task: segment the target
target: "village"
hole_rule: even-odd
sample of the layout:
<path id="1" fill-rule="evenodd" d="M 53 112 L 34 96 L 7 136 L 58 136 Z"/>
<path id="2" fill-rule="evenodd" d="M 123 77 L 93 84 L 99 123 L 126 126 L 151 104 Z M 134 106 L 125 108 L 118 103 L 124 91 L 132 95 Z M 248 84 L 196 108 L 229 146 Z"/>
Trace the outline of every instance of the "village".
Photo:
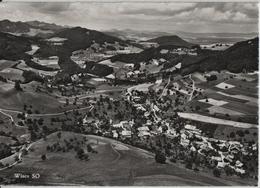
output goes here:
<path id="1" fill-rule="evenodd" d="M 235 174 L 242 177 L 254 174 L 257 171 L 251 166 L 249 167 L 248 162 L 254 159 L 257 155 L 257 143 L 242 143 L 238 141 L 229 140 L 215 139 L 196 127 L 198 122 L 186 120 L 179 117 L 176 112 L 181 109 L 170 109 L 172 110 L 169 115 L 169 110 L 173 105 L 171 100 L 167 94 L 163 95 L 159 92 L 155 92 L 151 90 L 145 92 L 136 90 L 126 90 L 122 100 L 128 101 L 132 106 L 136 114 L 133 118 L 129 118 L 121 121 L 110 119 L 105 120 L 105 121 L 110 123 L 104 130 L 103 126 L 104 120 L 96 119 L 91 121 L 89 116 L 86 116 L 83 120 L 83 125 L 88 126 L 86 127 L 92 126 L 93 133 L 118 140 L 133 145 L 158 153 L 162 153 L 171 161 L 177 162 L 175 160 L 185 161 L 186 167 L 195 170 L 201 170 L 206 167 L 213 169 L 214 176 L 219 176 L 222 171 L 228 176 Z M 179 98 L 173 103 L 178 104 L 178 108 L 181 108 L 182 104 L 186 102 L 180 102 L 186 99 L 185 94 L 179 93 Z M 191 155 L 196 157 L 193 159 L 189 159 L 190 154 Z M 185 150 L 184 155 L 182 151 L 180 155 L 180 150 Z M 113 99 L 113 102 L 118 101 Z"/>

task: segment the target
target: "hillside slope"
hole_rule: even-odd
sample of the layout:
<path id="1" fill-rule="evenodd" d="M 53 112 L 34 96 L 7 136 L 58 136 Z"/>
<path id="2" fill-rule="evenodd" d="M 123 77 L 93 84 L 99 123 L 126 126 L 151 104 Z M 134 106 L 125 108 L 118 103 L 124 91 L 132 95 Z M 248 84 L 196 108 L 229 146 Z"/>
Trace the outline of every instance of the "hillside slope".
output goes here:
<path id="1" fill-rule="evenodd" d="M 56 32 L 60 31 L 65 28 L 63 26 L 59 26 L 55 24 L 51 24 L 43 22 L 35 21 L 23 22 L 19 22 L 21 21 L 16 22 L 8 20 L 3 20 L 1 21 L 0 22 L 0 31 L 3 32 L 12 34 L 17 36 L 36 37 L 44 38 L 54 34 Z"/>
<path id="2" fill-rule="evenodd" d="M 4 33 L 0 32 L 0 59 L 13 60 L 23 59 L 26 57 L 28 57 L 28 54 L 24 53 L 31 50 L 31 44 L 29 40 L 27 38 L 15 36 L 7 33 Z"/>
<path id="3" fill-rule="evenodd" d="M 244 70 L 249 71 L 253 71 L 258 70 L 258 38 L 253 39 L 237 43 L 224 51 L 218 51 L 206 50 L 197 48 L 197 55 L 180 55 L 168 53 L 162 54 L 160 50 L 165 49 L 170 50 L 178 48 L 179 46 L 170 45 L 166 46 L 160 46 L 156 48 L 150 48 L 143 51 L 139 53 L 128 54 L 124 54 L 113 56 L 111 59 L 112 62 L 118 61 L 126 63 L 131 63 L 138 64 L 141 62 L 147 62 L 152 59 L 156 59 L 163 58 L 167 60 L 165 67 L 169 68 L 174 66 L 181 61 L 182 67 L 181 74 L 188 74 L 196 71 L 205 72 L 203 71 L 221 70 L 225 69 L 234 72 L 241 72 Z"/>
<path id="4" fill-rule="evenodd" d="M 250 72 L 258 70 L 258 48 L 259 44 L 258 41 L 258 37 L 253 39 L 245 41 L 239 42 L 222 52 L 212 52 L 208 50 L 201 50 L 200 58 L 199 61 L 194 61 L 191 63 L 186 63 L 186 59 L 183 60 L 183 65 L 184 69 L 181 71 L 186 74 L 196 71 L 202 71 L 200 72 L 215 70 L 219 71 L 225 69 L 235 73 L 240 73 L 238 72 L 246 71 Z"/>
<path id="5" fill-rule="evenodd" d="M 174 35 L 170 35 L 172 36 L 165 36 L 159 37 L 152 39 L 148 40 L 148 42 L 153 42 L 157 43 L 161 46 L 170 45 L 180 46 L 190 48 L 194 46 L 195 46 L 197 45 L 188 42 L 179 37 L 180 36 Z"/>
<path id="6" fill-rule="evenodd" d="M 64 41 L 62 45 L 57 46 L 50 44 L 42 43 L 40 47 L 41 47 L 36 53 L 38 56 L 45 57 L 56 55 L 59 53 L 69 53 L 71 54 L 72 52 L 77 50 L 89 48 L 91 45 L 95 43 L 100 44 L 109 43 L 113 44 L 117 42 L 122 46 L 126 46 L 129 44 L 128 43 L 118 38 L 104 34 L 104 33 L 97 31 L 79 27 L 75 27 L 71 28 L 65 29 L 49 37 L 50 40 L 55 39 L 63 39 Z"/>

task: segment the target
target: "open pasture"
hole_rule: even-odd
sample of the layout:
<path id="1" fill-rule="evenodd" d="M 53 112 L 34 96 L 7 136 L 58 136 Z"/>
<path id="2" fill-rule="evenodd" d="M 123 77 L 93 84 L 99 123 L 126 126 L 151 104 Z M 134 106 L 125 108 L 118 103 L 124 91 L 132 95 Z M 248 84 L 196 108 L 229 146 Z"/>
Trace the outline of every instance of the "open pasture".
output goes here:
<path id="1" fill-rule="evenodd" d="M 221 114 L 230 116 L 232 120 L 234 116 L 235 120 L 240 116 L 244 118 L 248 116 L 251 119 L 253 116 L 257 117 L 258 111 L 258 103 L 257 80 L 251 82 L 247 81 L 240 80 L 236 78 L 228 78 L 230 79 L 220 82 L 215 82 L 215 85 L 211 85 L 211 87 L 207 89 L 203 92 L 203 96 L 198 98 L 196 105 L 201 107 L 202 111 L 200 112 L 207 112 L 211 115 Z M 205 107 L 200 103 L 206 103 L 210 105 Z M 205 82 L 202 84 L 208 84 L 208 83 L 212 84 L 212 82 Z M 220 100 L 222 103 L 215 102 Z M 207 103 L 206 98 L 208 98 Z"/>
<path id="2" fill-rule="evenodd" d="M 0 88 L 0 108 L 11 110 L 24 111 L 24 105 L 31 106 L 33 107 L 31 109 L 32 113 L 36 113 L 37 110 L 39 114 L 40 113 L 57 113 L 76 108 L 76 106 L 74 105 L 64 106 L 64 104 L 60 103 L 58 98 L 56 98 L 52 96 L 42 92 L 34 92 L 36 91 L 29 89 L 31 88 L 24 89 L 24 91 L 18 91 L 13 88 L 10 88 L 10 90 L 6 91 Z"/>
<path id="3" fill-rule="evenodd" d="M 215 86 L 215 87 L 225 90 L 232 88 L 233 88 L 236 86 L 223 82 L 219 84 Z"/>
<path id="4" fill-rule="evenodd" d="M 234 110 L 232 110 L 219 106 L 212 106 L 208 108 L 210 114 L 228 114 L 232 116 L 236 116 L 238 115 L 240 116 L 245 114 L 238 112 Z"/>
<path id="5" fill-rule="evenodd" d="M 233 127 L 228 126 L 218 125 L 214 133 L 214 138 L 224 140 L 240 140 L 245 142 L 249 142 L 252 141 L 256 143 L 258 143 L 258 129 L 253 129 L 255 128 L 244 130 L 239 128 Z"/>
<path id="6" fill-rule="evenodd" d="M 148 92 L 149 88 L 149 87 L 153 85 L 152 83 L 146 83 L 142 84 L 139 84 L 135 86 L 128 88 L 128 91 L 131 92 L 132 90 L 136 90 L 146 92 Z"/>
<path id="7" fill-rule="evenodd" d="M 24 71 L 12 68 L 5 68 L 4 70 L 0 71 L 0 76 L 9 80 L 17 80 L 24 81 L 23 72 Z"/>
<path id="8" fill-rule="evenodd" d="M 10 169 L 8 169 L 2 174 L 8 177 L 12 177 L 14 172 L 15 173 L 19 172 L 28 173 L 40 172 L 41 177 L 27 182 L 35 185 L 45 185 L 46 183 L 60 185 L 72 184 L 79 185 L 115 185 L 161 185 L 159 186 L 168 185 L 239 185 L 239 183 L 234 181 L 221 180 L 212 176 L 209 176 L 202 172 L 198 173 L 181 167 L 176 164 L 167 163 L 165 164 L 159 164 L 155 162 L 153 154 L 143 150 L 106 138 L 88 135 L 86 136 L 69 132 L 61 132 L 61 136 L 59 139 L 56 132 L 46 137 L 46 141 L 40 140 L 32 144 L 31 149 L 27 155 L 22 157 L 22 162 Z M 64 139 L 68 140 L 73 145 L 77 145 L 77 141 L 82 149 L 83 148 L 89 157 L 88 161 L 81 160 L 76 157 L 76 152 L 73 150 L 66 151 L 50 152 L 46 150 L 47 146 L 58 142 L 60 146 L 64 147 L 63 141 Z M 87 151 L 87 145 L 90 144 L 98 153 L 92 153 Z M 42 161 L 41 157 L 44 153 L 46 156 L 46 160 Z M 84 136 L 88 141 L 83 142 Z M 128 148 L 128 150 L 122 150 L 122 148 Z M 152 182 L 147 180 L 153 178 Z M 29 166 L 34 168 L 26 168 Z"/>
<path id="9" fill-rule="evenodd" d="M 235 97 L 234 97 L 231 95 L 230 95 L 225 92 L 217 91 L 212 89 L 208 89 L 206 94 L 208 98 L 209 97 L 217 100 L 222 100 L 230 103 L 231 101 L 231 103 L 234 102 L 245 103 L 249 101 L 241 98 Z"/>
<path id="10" fill-rule="evenodd" d="M 14 136 L 19 140 L 23 138 L 21 136 L 27 133 L 27 131 L 25 127 L 19 127 L 12 123 L 10 118 L 5 115 L 1 113 L 0 114 L 0 120 L 2 123 L 0 125 L 0 131 L 1 131 L 11 136 Z"/>
<path id="11" fill-rule="evenodd" d="M 201 102 L 202 102 L 210 104 L 214 106 L 221 106 L 225 104 L 227 104 L 227 102 L 222 100 L 217 100 L 210 98 L 206 99 L 202 99 L 198 101 Z"/>
<path id="12" fill-rule="evenodd" d="M 256 107 L 252 107 L 251 105 L 245 104 L 237 103 L 233 102 L 235 103 L 228 103 L 222 106 L 222 107 L 232 110 L 243 113 L 246 115 L 253 115 L 257 116 L 258 114 L 258 108 Z"/>
<path id="13" fill-rule="evenodd" d="M 0 71 L 1 71 L 7 68 L 10 68 L 18 63 L 19 62 L 7 60 L 0 60 Z"/>
<path id="14" fill-rule="evenodd" d="M 39 74 L 54 76 L 57 74 L 57 71 L 46 71 L 35 69 L 31 67 L 29 67 L 29 66 L 24 63 L 26 62 L 21 62 L 23 63 L 19 63 L 17 66 L 17 68 L 23 70 L 27 71 L 31 71 L 35 72 Z M 55 66 L 51 68 L 56 68 Z"/>
<path id="15" fill-rule="evenodd" d="M 50 59 L 40 59 L 34 58 L 33 60 L 37 63 L 44 66 L 55 68 L 59 69 L 60 68 L 58 64 L 58 58 Z"/>

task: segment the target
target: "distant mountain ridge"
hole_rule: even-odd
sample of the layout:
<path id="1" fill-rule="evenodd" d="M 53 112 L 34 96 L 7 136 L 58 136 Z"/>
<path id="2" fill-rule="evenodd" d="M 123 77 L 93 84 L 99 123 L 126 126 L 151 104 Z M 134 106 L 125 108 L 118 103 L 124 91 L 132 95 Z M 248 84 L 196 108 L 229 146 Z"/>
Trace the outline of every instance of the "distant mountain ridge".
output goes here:
<path id="1" fill-rule="evenodd" d="M 225 50 L 224 51 L 214 52 L 206 50 L 202 50 L 200 57 L 202 57 L 197 61 L 193 61 L 192 63 L 186 64 L 184 59 L 184 66 L 182 72 L 187 73 L 191 73 L 195 71 L 202 71 L 200 72 L 215 70 L 219 71 L 225 69 L 237 73 L 244 71 L 252 72 L 253 71 L 258 70 L 258 57 L 259 39 L 257 36 L 256 38 L 240 42 L 237 43 Z"/>
<path id="2" fill-rule="evenodd" d="M 125 40 L 134 40 L 145 41 L 159 37 L 163 36 L 167 36 L 176 35 L 187 41 L 191 43 L 198 44 L 204 44 L 223 43 L 234 43 L 245 40 L 248 40 L 258 36 L 258 32 L 246 33 L 238 33 L 240 32 L 234 33 L 199 33 L 187 32 L 179 30 L 169 31 L 153 31 L 145 30 L 147 31 L 142 31 L 131 29 L 111 29 L 113 30 L 109 30 L 103 31 L 106 33 L 110 35 L 118 37 Z"/>
<path id="3" fill-rule="evenodd" d="M 37 28 L 47 30 L 52 30 L 56 31 L 61 30 L 66 28 L 65 26 L 55 25 L 57 24 L 43 22 L 37 21 L 27 21 L 29 22 L 24 22 L 27 24 L 35 28 Z"/>
<path id="4" fill-rule="evenodd" d="M 111 58 L 111 62 L 119 61 L 127 63 L 131 63 L 138 64 L 142 62 L 146 62 L 152 59 L 158 59 L 163 58 L 168 60 L 167 67 L 172 67 L 181 61 L 182 65 L 181 74 L 188 74 L 197 71 L 201 72 L 208 71 L 217 70 L 217 71 L 226 69 L 232 72 L 241 72 L 244 70 L 249 71 L 253 71 L 258 70 L 258 37 L 253 39 L 245 41 L 239 42 L 227 49 L 223 51 L 218 51 L 206 50 L 197 48 L 198 56 L 182 55 L 178 56 L 170 54 L 169 53 L 165 54 L 159 53 L 163 49 L 167 49 L 169 50 L 178 48 L 178 46 L 168 45 L 170 46 L 160 46 L 157 48 L 150 48 L 143 51 L 139 53 L 133 54 L 125 54 L 117 55 Z"/>
<path id="5" fill-rule="evenodd" d="M 70 54 L 74 51 L 85 49 L 89 48 L 92 44 L 96 43 L 100 44 L 109 43 L 113 43 L 117 42 L 123 46 L 127 46 L 129 44 L 125 41 L 120 39 L 103 33 L 95 30 L 91 30 L 84 28 L 78 27 L 75 27 L 71 28 L 67 28 L 50 36 L 49 38 L 60 38 L 64 39 L 64 43 L 62 45 L 58 46 L 53 46 L 42 42 L 40 48 L 36 53 L 38 55 L 42 57 L 47 57 L 60 54 L 66 53 Z"/>
<path id="6" fill-rule="evenodd" d="M 118 43 L 122 46 L 132 45 L 127 41 L 123 40 L 113 36 L 108 35 L 98 31 L 79 27 L 67 28 L 60 27 L 54 24 L 49 24 L 37 21 L 25 23 L 23 22 L 11 22 L 8 20 L 0 21 L 0 33 L 0 59 L 13 60 L 18 60 L 25 59 L 30 63 L 31 56 L 26 53 L 32 49 L 31 47 L 33 44 L 40 47 L 34 55 L 42 58 L 46 58 L 52 56 L 56 56 L 63 57 L 65 60 L 70 57 L 72 52 L 75 51 L 89 48 L 94 43 L 101 45 L 108 43 Z M 152 48 L 146 49 L 139 53 L 122 54 L 113 56 L 110 61 L 121 61 L 127 63 L 140 64 L 140 62 L 146 62 L 152 59 L 164 58 L 168 61 L 166 67 L 170 67 L 181 61 L 182 63 L 182 67 L 181 72 L 184 74 L 199 71 L 221 70 L 226 69 L 232 72 L 242 72 L 243 70 L 250 71 L 258 70 L 258 37 L 237 43 L 224 51 L 214 51 L 197 48 L 198 54 L 197 56 L 183 55 L 178 55 L 170 53 L 161 53 L 161 50 L 165 49 L 169 51 L 178 48 L 190 48 L 197 45 L 190 43 L 175 35 L 164 36 L 149 40 L 151 42 L 157 42 L 160 46 L 157 48 Z M 40 38 L 37 36 L 17 36 L 9 33 L 16 32 L 23 32 L 28 31 L 31 27 L 35 27 L 56 30 L 55 32 L 49 35 L 47 39 Z M 54 45 L 47 41 L 53 38 L 59 38 L 64 39 L 64 43 L 60 45 Z"/>
<path id="7" fill-rule="evenodd" d="M 158 37 L 147 41 L 149 42 L 153 42 L 157 43 L 161 46 L 166 46 L 170 45 L 181 46 L 185 47 L 190 48 L 194 46 L 196 46 L 196 44 L 193 44 L 186 41 L 179 37 L 180 36 L 174 35 L 170 35 L 172 36 L 166 36 Z"/>
<path id="8" fill-rule="evenodd" d="M 16 60 L 23 59 L 29 56 L 29 55 L 24 52 L 26 52 L 31 50 L 31 43 L 27 38 L 16 36 L 6 33 L 0 32 L 0 59 L 12 60 Z"/>
<path id="9" fill-rule="evenodd" d="M 35 21 L 23 22 L 17 21 L 19 22 L 15 22 L 7 20 L 3 20 L 1 21 L 0 22 L 0 30 L 1 32 L 10 33 L 14 35 L 21 36 L 28 36 L 30 37 L 35 36 L 43 38 L 48 37 L 49 35 L 59 31 L 63 30 L 65 27 L 54 24 L 51 24 L 43 22 Z"/>
<path id="10" fill-rule="evenodd" d="M 5 32 L 16 33 L 16 32 L 21 33 L 29 32 L 30 30 L 30 26 L 27 24 L 23 22 L 12 22 L 8 20 L 3 20 L 1 21 L 0 22 L 0 30 L 1 32 Z"/>

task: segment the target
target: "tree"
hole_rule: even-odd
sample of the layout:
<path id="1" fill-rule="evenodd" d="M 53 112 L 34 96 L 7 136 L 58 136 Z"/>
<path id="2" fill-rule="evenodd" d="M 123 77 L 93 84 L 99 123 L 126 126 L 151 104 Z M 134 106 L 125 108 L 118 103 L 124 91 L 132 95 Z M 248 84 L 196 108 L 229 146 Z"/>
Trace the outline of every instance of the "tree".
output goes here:
<path id="1" fill-rule="evenodd" d="M 188 161 L 185 166 L 186 168 L 191 169 L 192 169 L 192 162 Z"/>
<path id="2" fill-rule="evenodd" d="M 197 112 L 198 111 L 202 108 L 201 107 L 197 105 L 195 108 Z"/>
<path id="3" fill-rule="evenodd" d="M 0 159 L 10 156 L 12 154 L 12 150 L 10 146 L 5 144 L 6 143 L 0 143 Z"/>
<path id="4" fill-rule="evenodd" d="M 230 176 L 234 174 L 234 168 L 233 170 L 230 166 L 226 165 L 224 168 L 224 170 L 227 176 Z"/>
<path id="5" fill-rule="evenodd" d="M 158 152 L 155 156 L 155 160 L 158 164 L 159 163 L 165 164 L 166 160 L 166 157 L 164 153 L 160 152 Z"/>
<path id="6" fill-rule="evenodd" d="M 46 148 L 47 151 L 50 151 L 51 149 L 52 148 L 48 145 Z"/>
<path id="7" fill-rule="evenodd" d="M 41 157 L 41 158 L 44 162 L 47 158 L 45 154 L 44 153 Z"/>
<path id="8" fill-rule="evenodd" d="M 18 156 L 16 154 L 15 158 L 15 162 L 18 162 L 20 160 Z"/>
<path id="9" fill-rule="evenodd" d="M 20 85 L 20 82 L 22 81 L 18 80 L 16 81 L 15 82 L 15 86 L 14 86 L 17 91 L 23 91 L 23 90 Z"/>
<path id="10" fill-rule="evenodd" d="M 66 98 L 66 103 L 67 107 L 69 104 L 69 100 L 70 99 Z"/>
<path id="11" fill-rule="evenodd" d="M 58 132 L 57 135 L 57 136 L 60 140 L 61 136 L 61 132 Z"/>
<path id="12" fill-rule="evenodd" d="M 216 168 L 214 168 L 213 173 L 214 176 L 216 177 L 220 177 L 221 176 L 221 172 L 220 169 Z"/>
<path id="13" fill-rule="evenodd" d="M 212 75 L 207 77 L 206 76 L 207 81 L 212 81 L 217 80 L 217 76 L 216 75 Z"/>
<path id="14" fill-rule="evenodd" d="M 28 153 L 29 152 L 25 149 L 22 150 L 22 155 L 27 155 Z"/>
<path id="15" fill-rule="evenodd" d="M 245 136 L 245 134 L 242 130 L 238 130 L 236 133 L 238 136 L 243 137 Z"/>
<path id="16" fill-rule="evenodd" d="M 230 138 L 234 138 L 235 137 L 235 133 L 233 132 L 230 133 Z"/>

